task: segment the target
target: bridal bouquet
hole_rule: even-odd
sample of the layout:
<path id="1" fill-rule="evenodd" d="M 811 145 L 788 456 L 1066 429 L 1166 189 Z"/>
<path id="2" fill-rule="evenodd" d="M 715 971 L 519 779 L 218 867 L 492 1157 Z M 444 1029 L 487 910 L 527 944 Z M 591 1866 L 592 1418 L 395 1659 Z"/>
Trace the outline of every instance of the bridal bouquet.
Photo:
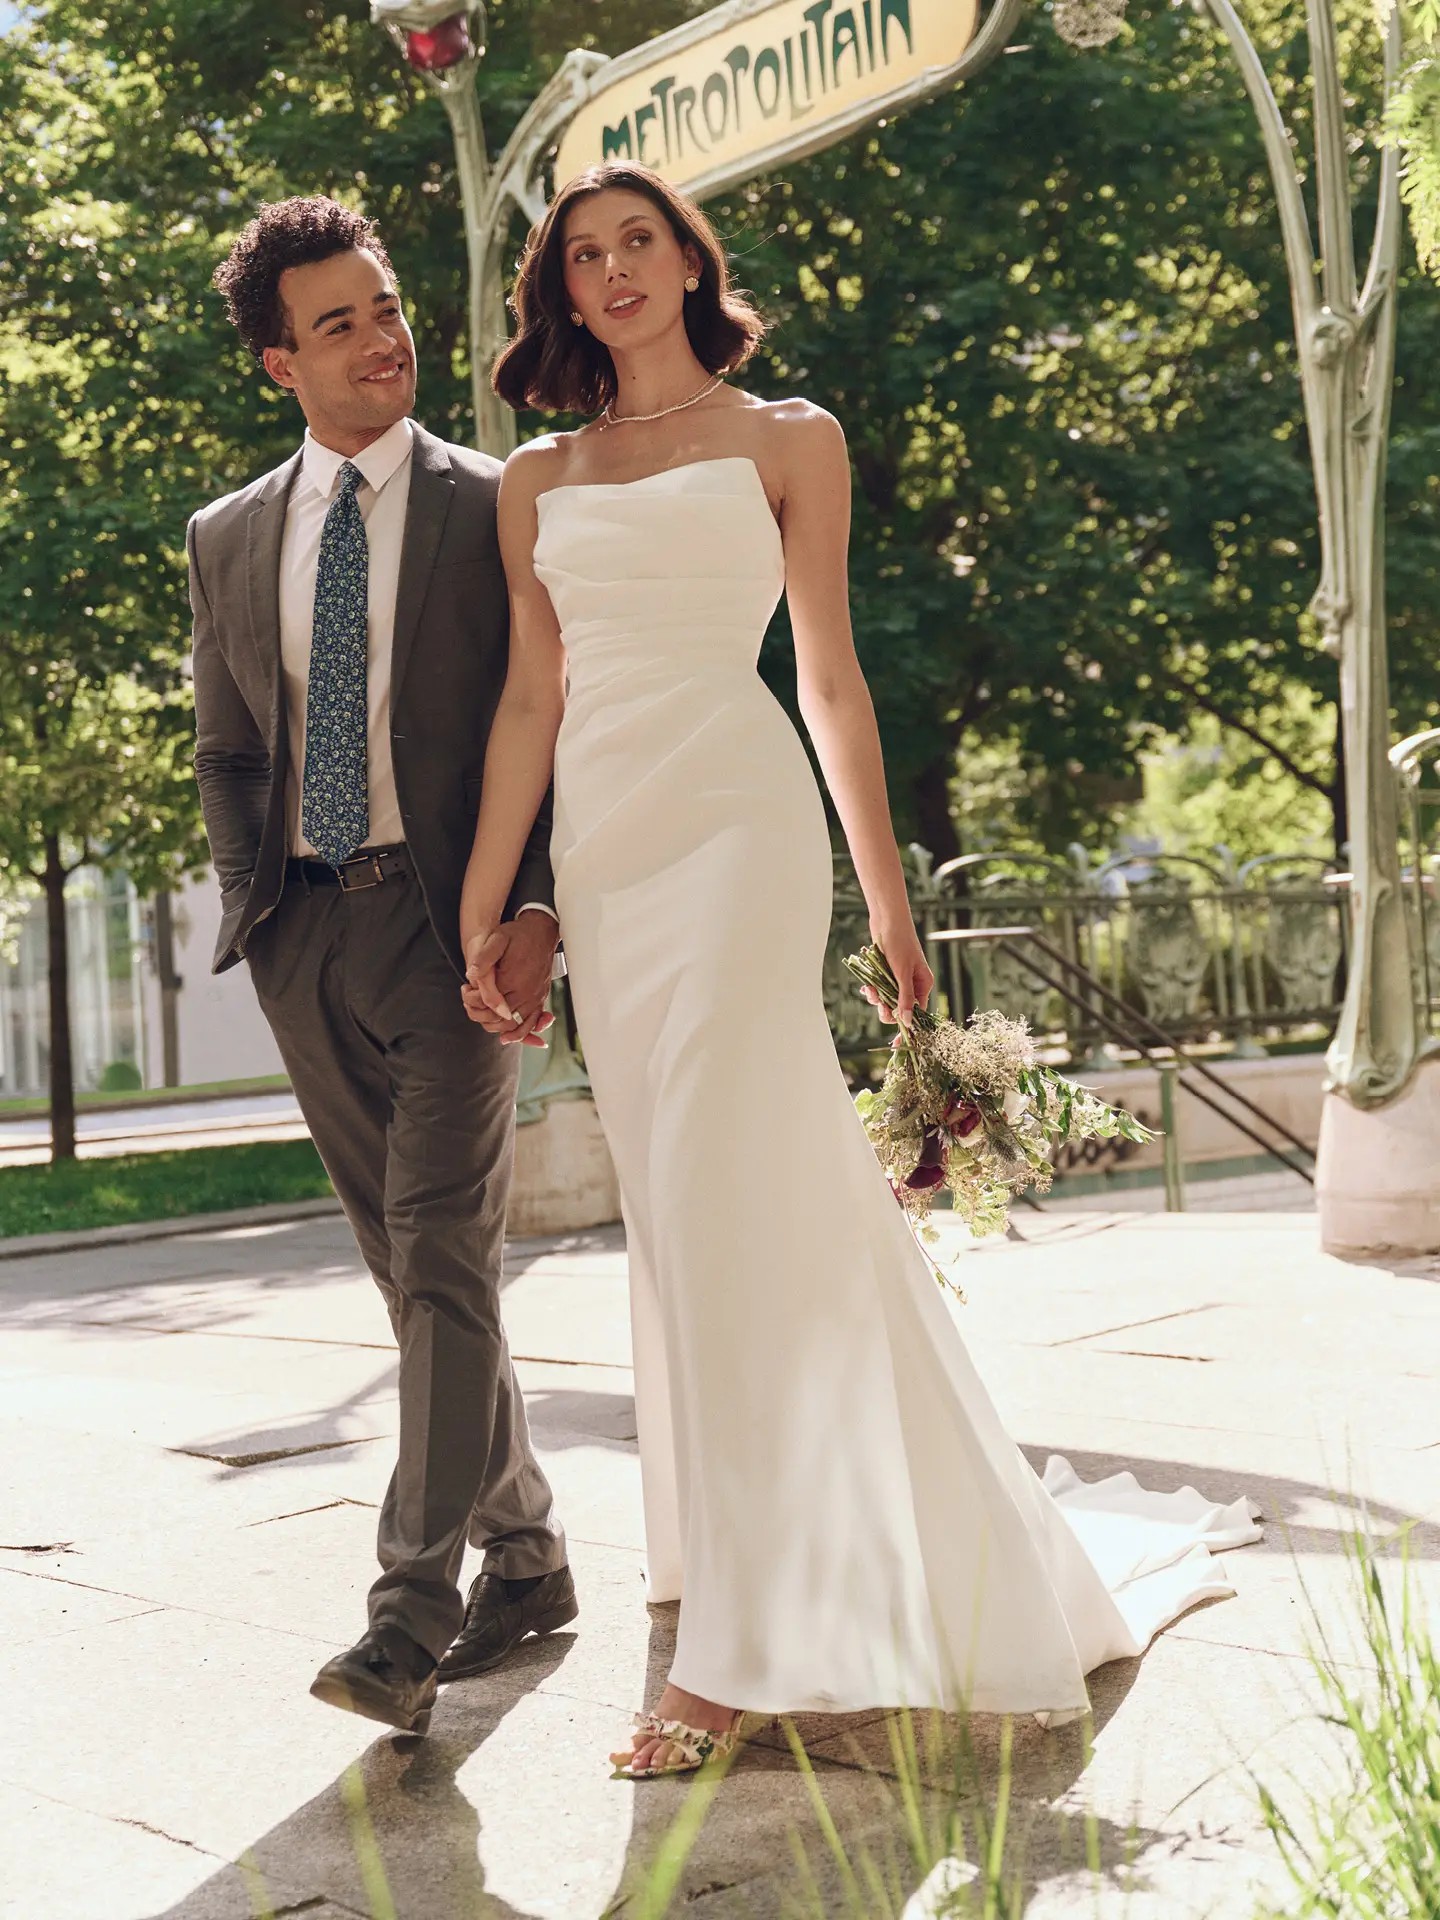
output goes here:
<path id="1" fill-rule="evenodd" d="M 937 1240 L 928 1218 L 941 1187 L 949 1189 L 953 1210 L 976 1237 L 1004 1231 L 1012 1197 L 1025 1189 L 1046 1190 L 1052 1181 L 1051 1148 L 1072 1139 L 1122 1137 L 1142 1144 L 1155 1136 L 1138 1119 L 1038 1062 L 1027 1024 L 994 1010 L 977 1011 L 963 1028 L 917 1007 L 895 1041 L 881 1086 L 858 1094 L 855 1106 L 894 1191 L 923 1241 Z M 891 1009 L 897 1004 L 899 986 L 880 948 L 872 945 L 844 961 L 851 974 Z"/>

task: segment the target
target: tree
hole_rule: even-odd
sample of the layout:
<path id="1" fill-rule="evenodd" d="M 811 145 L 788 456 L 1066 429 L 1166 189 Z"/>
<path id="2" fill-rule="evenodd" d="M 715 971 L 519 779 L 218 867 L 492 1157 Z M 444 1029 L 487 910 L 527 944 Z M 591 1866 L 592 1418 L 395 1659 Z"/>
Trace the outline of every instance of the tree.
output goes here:
<path id="1" fill-rule="evenodd" d="M 47 904 L 52 1157 L 74 1157 L 75 1137 L 65 885 L 79 864 L 126 868 L 141 887 L 160 887 L 201 856 L 198 806 L 187 764 L 190 730 L 182 664 L 187 629 L 181 572 L 185 503 L 194 496 L 209 446 L 202 387 L 183 365 L 186 235 L 155 226 L 145 209 L 98 197 L 82 182 L 104 137 L 102 111 L 114 82 L 95 62 L 63 74 L 39 62 L 24 31 L 0 45 L 0 268 L 8 294 L 0 323 L 0 367 L 5 379 L 4 432 L 0 439 L 0 858 L 9 877 L 38 883 Z"/>
<path id="2" fill-rule="evenodd" d="M 1385 121 L 1385 138 L 1401 148 L 1403 157 L 1402 195 L 1409 209 L 1413 235 L 1422 266 L 1440 279 L 1440 4 L 1435 0 L 1384 0 L 1376 12 L 1385 20 L 1398 5 L 1403 25 L 1406 61 L 1395 96 L 1388 106 Z"/>
<path id="3" fill-rule="evenodd" d="M 0 859 L 41 887 L 46 911 L 49 1001 L 49 1065 L 52 1160 L 75 1157 L 74 1071 L 71 1039 L 66 882 L 81 865 L 125 871 L 143 893 L 167 887 L 197 853 L 187 703 L 145 687 L 131 677 L 86 680 L 65 663 L 17 659 L 7 651 L 0 659 Z"/>
<path id="4" fill-rule="evenodd" d="M 1238 863 L 1278 850 L 1297 854 L 1319 842 L 1326 828 L 1327 798 L 1291 779 L 1274 755 L 1203 713 L 1196 717 L 1185 744 L 1144 759 L 1144 800 L 1123 821 L 1124 832 L 1141 843 L 1157 840 L 1167 850 L 1205 854 L 1223 845 Z M 1283 709 L 1277 707 L 1270 723 L 1293 755 L 1318 754 L 1325 751 L 1333 724 L 1304 689 L 1291 687 Z"/>

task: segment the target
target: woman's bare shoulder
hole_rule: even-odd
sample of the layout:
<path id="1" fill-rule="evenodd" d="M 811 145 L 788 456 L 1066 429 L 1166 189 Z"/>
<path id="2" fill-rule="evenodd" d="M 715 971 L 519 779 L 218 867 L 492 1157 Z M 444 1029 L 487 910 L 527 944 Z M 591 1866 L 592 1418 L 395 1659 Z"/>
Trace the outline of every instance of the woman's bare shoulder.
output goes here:
<path id="1" fill-rule="evenodd" d="M 769 399 L 747 393 L 741 396 L 753 415 L 754 429 L 761 441 L 780 455 L 819 453 L 823 450 L 843 449 L 845 445 L 844 431 L 836 417 L 818 404 L 798 394 Z"/>
<path id="2" fill-rule="evenodd" d="M 804 396 L 790 395 L 770 400 L 746 394 L 744 399 L 753 414 L 750 425 L 754 455 L 775 502 L 791 498 L 805 481 L 823 476 L 839 487 L 848 482 L 848 453 L 843 429 L 835 416 Z"/>
<path id="3" fill-rule="evenodd" d="M 505 463 L 502 490 L 517 498 L 534 498 L 552 487 L 564 484 L 573 462 L 575 444 L 583 435 L 584 429 L 569 433 L 547 433 L 527 441 L 510 454 Z"/>

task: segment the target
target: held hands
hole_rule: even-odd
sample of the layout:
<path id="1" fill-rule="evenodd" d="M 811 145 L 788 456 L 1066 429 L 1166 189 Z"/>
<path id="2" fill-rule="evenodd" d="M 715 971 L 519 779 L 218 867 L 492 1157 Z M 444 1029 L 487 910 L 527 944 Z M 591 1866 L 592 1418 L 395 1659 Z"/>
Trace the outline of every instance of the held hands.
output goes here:
<path id="1" fill-rule="evenodd" d="M 553 959 L 559 933 L 557 923 L 544 912 L 529 910 L 495 928 L 490 934 L 475 934 L 465 946 L 466 978 L 460 990 L 467 1016 L 506 1043 L 545 1047 L 544 1033 L 554 1021 L 547 1008 Z"/>
<path id="2" fill-rule="evenodd" d="M 895 1009 L 884 1005 L 873 988 L 863 988 L 864 996 L 879 1009 L 883 1020 L 898 1023 L 902 1030 L 908 1031 L 915 1006 L 925 1007 L 935 984 L 935 976 L 925 957 L 924 950 L 909 914 L 892 926 L 871 921 L 872 938 L 884 954 L 899 987 L 899 1001 Z M 898 1034 L 894 1044 L 901 1044 Z"/>

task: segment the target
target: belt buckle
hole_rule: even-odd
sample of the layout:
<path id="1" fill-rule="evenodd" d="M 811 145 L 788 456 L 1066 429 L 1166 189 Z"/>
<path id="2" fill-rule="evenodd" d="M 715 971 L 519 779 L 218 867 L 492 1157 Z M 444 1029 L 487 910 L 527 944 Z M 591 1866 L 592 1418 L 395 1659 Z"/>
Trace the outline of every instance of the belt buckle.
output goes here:
<path id="1" fill-rule="evenodd" d="M 336 869 L 337 877 L 342 891 L 364 890 L 383 883 L 386 877 L 381 864 L 382 854 L 378 852 L 355 856 L 350 860 L 342 863 Z M 372 877 L 352 880 L 347 878 L 347 868 L 356 867 L 369 871 Z"/>

